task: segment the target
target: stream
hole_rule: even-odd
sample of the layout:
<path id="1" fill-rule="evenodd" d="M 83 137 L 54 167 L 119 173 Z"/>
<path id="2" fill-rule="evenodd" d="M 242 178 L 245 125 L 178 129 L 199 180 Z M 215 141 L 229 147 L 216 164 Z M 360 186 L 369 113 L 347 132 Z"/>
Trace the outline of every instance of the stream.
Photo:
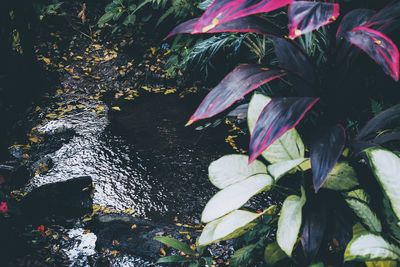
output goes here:
<path id="1" fill-rule="evenodd" d="M 202 208 L 216 191 L 207 178 L 207 168 L 211 162 L 228 153 L 234 153 L 225 140 L 227 134 L 225 125 L 201 131 L 183 127 L 205 93 L 180 94 L 173 84 L 165 79 L 149 79 L 147 72 L 155 63 L 151 60 L 166 51 L 157 46 L 158 54 L 154 54 L 154 48 L 148 50 L 139 64 L 114 48 L 107 48 L 97 42 L 88 42 L 84 37 L 74 36 L 70 54 L 51 51 L 43 57 L 48 68 L 61 73 L 60 83 L 32 113 L 27 119 L 35 125 L 28 135 L 32 147 L 28 151 L 10 150 L 14 156 L 29 155 L 29 165 L 33 174 L 26 185 L 21 189 L 25 194 L 43 186 L 85 176 L 91 177 L 93 184 L 93 207 L 98 214 L 122 214 L 161 225 L 181 223 L 199 225 Z M 104 266 L 99 264 L 107 253 L 106 266 L 154 266 L 154 260 L 135 255 L 135 251 L 116 252 L 112 250 L 100 251 L 96 245 L 98 238 L 86 225 L 92 218 L 86 216 L 64 226 L 48 225 L 53 236 L 64 236 L 67 241 L 51 240 L 52 245 L 57 247 L 57 253 L 62 253 L 68 266 Z M 121 77 L 121 69 L 132 74 Z M 151 229 L 158 229 L 156 224 Z"/>

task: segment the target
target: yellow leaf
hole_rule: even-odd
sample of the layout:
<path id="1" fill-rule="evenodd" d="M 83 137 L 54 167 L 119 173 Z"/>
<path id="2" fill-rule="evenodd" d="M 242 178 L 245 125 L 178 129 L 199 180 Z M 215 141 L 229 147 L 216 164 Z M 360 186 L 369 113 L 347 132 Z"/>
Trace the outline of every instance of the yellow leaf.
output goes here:
<path id="1" fill-rule="evenodd" d="M 167 253 L 166 252 L 164 249 L 165 248 L 160 248 L 160 255 L 162 256 L 166 256 Z"/>
<path id="2" fill-rule="evenodd" d="M 121 108 L 117 106 L 113 106 L 112 109 L 113 110 L 117 111 L 121 111 Z"/>
<path id="3" fill-rule="evenodd" d="M 44 57 L 43 56 L 42 61 L 47 65 L 49 65 L 51 62 L 50 58 Z"/>
<path id="4" fill-rule="evenodd" d="M 38 143 L 40 141 L 38 137 L 36 136 L 31 136 L 30 138 L 29 136 L 29 141 L 33 143 Z"/>
<path id="5" fill-rule="evenodd" d="M 47 114 L 46 117 L 46 118 L 50 119 L 54 119 L 58 118 L 58 115 L 53 113 L 49 113 L 51 114 Z"/>

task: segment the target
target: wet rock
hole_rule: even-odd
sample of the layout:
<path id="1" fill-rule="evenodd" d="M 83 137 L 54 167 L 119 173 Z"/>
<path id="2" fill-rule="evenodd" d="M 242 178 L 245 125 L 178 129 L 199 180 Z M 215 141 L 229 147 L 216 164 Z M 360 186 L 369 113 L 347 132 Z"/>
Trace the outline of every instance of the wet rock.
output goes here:
<path id="1" fill-rule="evenodd" d="M 52 132 L 47 133 L 42 137 L 44 138 L 43 142 L 37 144 L 33 146 L 31 153 L 33 162 L 36 162 L 40 160 L 45 156 L 53 153 L 61 148 L 65 144 L 69 142 L 77 133 L 72 129 L 61 127 L 52 131 Z"/>
<path id="2" fill-rule="evenodd" d="M 47 218 L 62 219 L 66 219 L 77 218 L 92 212 L 92 206 L 93 204 L 91 195 L 92 183 L 91 177 L 85 176 L 66 180 L 68 181 L 44 185 L 31 191 L 21 202 L 21 209 L 22 213 L 27 219 L 34 220 L 39 220 Z"/>
<path id="3" fill-rule="evenodd" d="M 44 157 L 33 163 L 30 167 L 31 172 L 33 175 L 46 173 L 49 169 L 53 167 L 53 161 L 50 156 L 44 156 Z"/>
<path id="4" fill-rule="evenodd" d="M 93 231 L 97 236 L 96 249 L 101 250 L 116 250 L 125 253 L 142 257 L 148 259 L 154 260 L 158 259 L 162 244 L 152 239 L 157 235 L 163 234 L 176 236 L 179 230 L 175 225 L 161 224 L 156 224 L 147 220 L 133 217 L 129 215 L 120 214 L 99 215 L 93 225 Z"/>
<path id="5" fill-rule="evenodd" d="M 20 187 L 22 186 L 29 180 L 30 176 L 29 172 L 26 166 L 21 164 L 20 162 L 14 161 L 7 161 L 9 162 L 0 163 L 0 176 L 2 176 L 5 182 L 9 185 L 13 187 Z"/>

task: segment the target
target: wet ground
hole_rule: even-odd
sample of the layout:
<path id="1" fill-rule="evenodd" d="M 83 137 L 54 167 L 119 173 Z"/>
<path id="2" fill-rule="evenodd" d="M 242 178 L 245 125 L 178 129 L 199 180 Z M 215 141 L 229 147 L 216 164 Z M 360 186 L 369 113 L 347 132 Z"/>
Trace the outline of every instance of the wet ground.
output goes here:
<path id="1" fill-rule="evenodd" d="M 122 253 L 116 249 L 99 251 L 96 247 L 97 236 L 89 229 L 88 224 L 97 216 L 113 213 L 124 214 L 165 224 L 188 224 L 197 227 L 201 211 L 208 199 L 216 192 L 206 176 L 209 163 L 225 154 L 234 152 L 225 141 L 227 126 L 198 131 L 192 128 L 185 128 L 184 124 L 200 102 L 205 92 L 200 92 L 195 88 L 177 88 L 175 82 L 167 77 L 163 67 L 168 48 L 157 43 L 147 47 L 141 47 L 143 54 L 134 59 L 123 52 L 119 46 L 102 41 L 95 35 L 90 38 L 80 34 L 64 38 L 62 33 L 51 33 L 54 42 L 42 47 L 40 59 L 45 68 L 58 74 L 60 81 L 54 88 L 32 111 L 26 122 L 33 126 L 25 141 L 15 144 L 9 151 L 31 168 L 31 177 L 28 183 L 14 194 L 21 196 L 41 186 L 84 176 L 90 176 L 93 180 L 93 213 L 62 226 L 54 224 L 45 225 L 46 231 L 36 236 L 48 252 L 48 256 L 28 256 L 29 260 L 40 264 L 57 266 L 61 264 L 56 255 L 62 255 L 62 265 L 79 266 L 99 266 L 102 257 L 107 257 L 106 266 L 152 266 L 152 262 L 133 253 Z M 184 234 L 189 243 L 194 243 L 196 238 Z M 37 232 L 36 225 L 32 225 L 32 231 Z M 28 266 L 22 259 L 18 264 Z M 67 49 L 60 49 L 67 42 Z"/>

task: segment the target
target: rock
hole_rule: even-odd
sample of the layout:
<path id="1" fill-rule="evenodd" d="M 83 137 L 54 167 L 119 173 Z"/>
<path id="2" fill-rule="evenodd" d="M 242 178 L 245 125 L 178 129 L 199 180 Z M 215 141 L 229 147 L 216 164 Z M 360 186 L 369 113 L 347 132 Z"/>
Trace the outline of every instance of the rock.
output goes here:
<path id="1" fill-rule="evenodd" d="M 13 187 L 20 187 L 24 185 L 29 180 L 30 176 L 30 174 L 26 166 L 21 164 L 20 162 L 14 161 L 10 161 L 8 162 L 0 163 L 0 176 L 2 176 L 7 184 Z"/>
<path id="2" fill-rule="evenodd" d="M 62 182 L 44 185 L 33 190 L 21 200 L 21 212 L 27 219 L 38 220 L 47 218 L 62 219 L 68 219 L 77 218 L 92 212 L 92 206 L 93 204 L 91 195 L 92 189 L 92 181 L 91 177 L 86 176 L 75 178 Z"/>
<path id="3" fill-rule="evenodd" d="M 97 235 L 96 250 L 115 250 L 152 260 L 157 260 L 159 257 L 159 252 L 162 246 L 162 244 L 152 239 L 157 235 L 163 234 L 177 236 L 179 231 L 178 226 L 167 224 L 156 224 L 148 220 L 137 218 L 124 214 L 108 214 L 98 216 L 95 220 L 92 231 Z"/>

